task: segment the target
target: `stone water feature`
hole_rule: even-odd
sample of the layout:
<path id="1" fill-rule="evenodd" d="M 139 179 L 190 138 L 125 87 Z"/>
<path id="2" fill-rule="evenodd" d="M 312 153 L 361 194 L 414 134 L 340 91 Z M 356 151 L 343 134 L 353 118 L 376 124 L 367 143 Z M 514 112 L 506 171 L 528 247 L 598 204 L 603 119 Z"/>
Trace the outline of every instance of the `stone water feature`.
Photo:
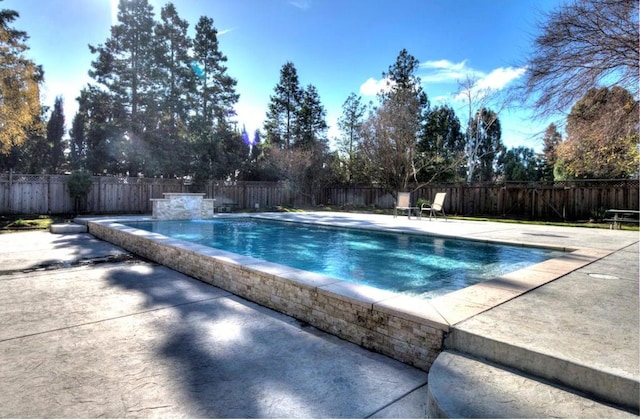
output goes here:
<path id="1" fill-rule="evenodd" d="M 153 205 L 152 216 L 154 219 L 165 220 L 191 219 L 211 219 L 214 215 L 214 205 L 215 199 L 204 199 L 205 193 L 163 193 L 164 198 L 158 199 L 151 199 Z"/>

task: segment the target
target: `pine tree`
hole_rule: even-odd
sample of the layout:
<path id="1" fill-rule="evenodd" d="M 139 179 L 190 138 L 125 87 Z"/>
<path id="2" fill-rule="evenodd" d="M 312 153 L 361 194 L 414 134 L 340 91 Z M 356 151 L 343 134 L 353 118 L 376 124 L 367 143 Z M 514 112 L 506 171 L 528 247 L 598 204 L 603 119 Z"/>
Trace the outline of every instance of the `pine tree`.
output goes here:
<path id="1" fill-rule="evenodd" d="M 292 62 L 286 62 L 281 69 L 279 82 L 274 89 L 274 95 L 271 96 L 264 126 L 268 142 L 285 149 L 291 149 L 294 142 L 294 134 L 303 93 L 300 87 L 296 68 Z"/>
<path id="2" fill-rule="evenodd" d="M 190 124 L 190 130 L 195 146 L 196 163 L 194 169 L 198 186 L 202 185 L 205 180 L 213 178 L 221 178 L 235 174 L 240 165 L 240 158 L 246 150 L 243 146 L 239 133 L 234 131 L 231 121 L 235 114 L 234 107 L 239 97 L 235 90 L 236 80 L 227 74 L 226 57 L 220 49 L 217 37 L 217 31 L 211 18 L 202 15 L 197 24 L 194 41 L 193 58 L 190 64 L 192 72 L 194 90 L 192 107 L 194 115 Z"/>
<path id="3" fill-rule="evenodd" d="M 154 21 L 153 8 L 147 0 L 119 1 L 118 24 L 111 28 L 111 36 L 104 44 L 97 47 L 90 46 L 91 52 L 99 56 L 92 63 L 92 69 L 88 74 L 108 92 L 108 100 L 113 103 L 111 107 L 123 108 L 126 112 L 114 120 L 114 132 L 121 128 L 123 136 L 112 139 L 112 145 L 118 154 L 120 170 L 133 175 L 145 171 L 145 167 L 150 164 L 152 150 L 144 136 L 152 132 L 155 120 L 146 118 L 155 116 L 154 109 L 158 105 L 155 79 L 155 52 Z"/>
<path id="4" fill-rule="evenodd" d="M 557 148 L 562 141 L 562 137 L 555 124 L 552 123 L 546 128 L 543 139 L 543 160 L 541 170 L 541 176 L 543 180 L 554 181 L 554 167 L 557 161 Z"/>
<path id="5" fill-rule="evenodd" d="M 347 179 L 348 183 L 352 183 L 354 179 L 354 172 L 356 172 L 357 161 L 357 150 L 359 149 L 362 138 L 362 127 L 366 111 L 366 107 L 361 102 L 361 97 L 356 95 L 355 93 L 351 93 L 347 98 L 342 106 L 343 112 L 338 121 L 338 126 L 344 136 L 338 142 L 338 150 L 341 154 L 346 165 Z"/>
<path id="6" fill-rule="evenodd" d="M 456 180 L 460 174 L 459 170 L 464 154 L 465 139 L 461 129 L 461 124 L 453 109 L 445 104 L 433 109 L 427 114 L 423 133 L 418 143 L 418 152 L 422 154 L 433 163 L 425 167 L 425 172 L 422 177 L 428 181 L 437 179 L 441 181 L 451 181 Z"/>
<path id="7" fill-rule="evenodd" d="M 193 88 L 194 77 L 189 65 L 191 60 L 189 53 L 192 43 L 187 34 L 189 23 L 180 18 L 173 4 L 169 3 L 163 7 L 160 14 L 161 20 L 155 27 L 156 45 L 156 60 L 155 85 L 154 89 L 159 93 L 156 103 L 155 116 L 158 122 L 153 133 L 152 149 L 155 158 L 158 162 L 157 171 L 168 176 L 188 174 L 189 168 L 191 148 L 188 133 L 188 121 L 190 110 L 191 99 L 190 95 Z"/>
<path id="8" fill-rule="evenodd" d="M 84 130 L 86 137 L 86 159 L 85 168 L 92 174 L 123 174 L 128 164 L 125 158 L 127 154 L 126 150 L 121 150 L 125 130 L 120 126 L 121 122 L 126 120 L 127 113 L 122 105 L 112 100 L 111 94 L 94 85 L 89 85 L 80 91 L 80 95 L 77 99 L 79 106 L 78 112 L 84 120 Z"/>
<path id="9" fill-rule="evenodd" d="M 328 127 L 326 121 L 326 112 L 322 104 L 318 93 L 316 87 L 312 85 L 308 85 L 302 92 L 300 104 L 296 117 L 296 125 L 294 128 L 294 136 L 295 140 L 293 146 L 297 148 L 308 149 L 314 149 L 318 143 L 323 144 L 327 144 L 326 131 Z"/>
<path id="10" fill-rule="evenodd" d="M 85 129 L 86 119 L 85 114 L 77 111 L 72 121 L 72 127 L 69 133 L 70 135 L 70 162 L 71 170 L 78 170 L 86 168 L 87 141 Z"/>
<path id="11" fill-rule="evenodd" d="M 225 64 L 228 58 L 220 51 L 217 36 L 217 31 L 211 18 L 202 15 L 197 24 L 193 52 L 194 58 L 192 70 L 196 76 L 197 104 L 197 113 L 209 127 L 229 125 L 230 117 L 235 115 L 234 107 L 239 97 L 235 90 L 237 81 L 227 74 L 227 68 Z"/>
<path id="12" fill-rule="evenodd" d="M 55 100 L 54 107 L 48 122 L 46 130 L 47 134 L 47 143 L 49 147 L 49 173 L 59 173 L 62 167 L 64 160 L 64 153 L 65 145 L 63 141 L 63 137 L 65 133 L 65 120 L 62 97 L 58 96 Z"/>

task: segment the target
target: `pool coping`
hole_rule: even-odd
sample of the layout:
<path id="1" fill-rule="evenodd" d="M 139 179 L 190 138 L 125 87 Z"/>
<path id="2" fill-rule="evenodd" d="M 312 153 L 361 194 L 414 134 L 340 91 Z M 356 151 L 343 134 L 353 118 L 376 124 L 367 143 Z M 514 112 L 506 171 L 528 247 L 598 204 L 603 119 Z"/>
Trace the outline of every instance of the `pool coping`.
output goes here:
<path id="1" fill-rule="evenodd" d="M 422 325 L 437 332 L 436 340 L 442 340 L 439 346 L 431 342 L 431 350 L 440 352 L 444 339 L 454 325 L 480 314 L 611 254 L 614 250 L 568 247 L 518 241 L 482 239 L 413 231 L 409 232 L 394 226 L 348 226 L 317 220 L 307 219 L 303 222 L 356 229 L 385 231 L 403 234 L 420 234 L 433 237 L 452 238 L 480 242 L 561 250 L 565 252 L 562 256 L 480 283 L 428 300 L 395 293 L 289 267 L 283 265 L 204 246 L 127 226 L 121 223 L 131 221 L 154 221 L 150 216 L 84 218 L 77 221 L 88 225 L 89 232 L 102 239 L 115 242 L 99 230 L 98 225 L 155 245 L 160 245 L 170 250 L 202 255 L 214 261 L 245 271 L 248 276 L 260 275 L 264 278 L 275 278 L 284 279 L 310 295 L 316 296 L 321 295 L 372 312 L 408 321 L 412 326 L 403 325 L 404 329 Z M 344 331 L 351 326 L 341 325 L 334 331 L 332 325 L 318 325 L 309 320 L 315 316 L 307 312 L 302 319 L 317 327 L 367 347 L 367 338 L 360 336 L 361 331 Z M 226 218 L 251 217 L 283 221 L 300 221 L 290 217 L 284 217 L 278 213 L 263 213 L 259 214 L 231 214 L 218 216 Z M 207 278 L 197 277 L 246 298 L 251 299 L 251 291 L 235 289 L 231 283 L 213 283 Z M 430 354 L 427 360 L 412 361 L 401 356 L 395 358 L 428 371 L 434 358 Z M 280 307 L 279 296 L 273 296 L 274 300 L 255 301 L 296 317 L 295 313 Z M 184 262 L 177 262 L 171 268 L 193 276 L 189 266 L 184 266 Z M 137 254 L 141 251 L 121 240 L 114 243 Z M 371 344 L 370 348 L 394 356 L 392 348 L 379 349 L 378 344 Z M 397 337 L 388 346 L 398 346 Z M 357 338 L 350 339 L 350 332 L 358 334 Z M 151 252 L 142 256 L 153 259 Z M 356 323 L 364 321 L 357 315 Z M 377 328 L 369 322 L 366 327 Z"/>

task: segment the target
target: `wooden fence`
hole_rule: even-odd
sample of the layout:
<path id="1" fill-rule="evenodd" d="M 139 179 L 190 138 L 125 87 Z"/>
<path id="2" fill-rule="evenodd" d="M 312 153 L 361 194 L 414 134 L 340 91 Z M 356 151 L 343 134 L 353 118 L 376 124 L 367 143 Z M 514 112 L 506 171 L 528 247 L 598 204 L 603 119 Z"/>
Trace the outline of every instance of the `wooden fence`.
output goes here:
<path id="1" fill-rule="evenodd" d="M 638 210 L 640 205 L 639 182 L 633 178 L 621 180 L 600 180 L 522 183 L 517 182 L 474 184 L 445 184 L 424 186 L 412 192 L 412 202 L 415 206 L 419 199 L 432 200 L 437 192 L 446 192 L 445 212 L 449 214 L 471 216 L 493 216 L 537 220 L 585 220 L 602 217 L 604 210 L 613 208 Z M 379 188 L 369 187 L 336 186 L 323 189 L 316 198 L 318 202 L 357 207 L 374 206 L 385 208 L 393 206 L 393 197 Z"/>
<path id="2" fill-rule="evenodd" d="M 543 220 L 584 220 L 597 217 L 603 210 L 613 208 L 638 210 L 640 205 L 638 180 L 595 180 L 540 183 L 526 183 L 479 184 L 473 185 L 455 184 L 430 185 L 413 191 L 412 197 L 414 204 L 420 198 L 430 200 L 439 192 L 447 192 L 445 211 L 449 214 L 487 216 L 499 216 Z M 81 212 L 96 214 L 151 213 L 151 198 L 162 198 L 164 192 L 190 192 L 189 186 L 176 179 L 139 178 L 131 177 L 92 177 L 93 185 L 88 196 L 81 204 Z M 0 214 L 68 214 L 74 212 L 74 202 L 67 191 L 65 175 L 39 175 L 5 174 L 0 176 Z M 204 191 L 208 198 L 216 198 L 218 205 L 233 203 L 239 209 L 270 208 L 280 205 L 307 207 L 312 203 L 308 197 L 293 194 L 284 182 L 212 182 L 207 183 Z M 316 191 L 315 202 L 342 207 L 361 207 L 394 208 L 394 196 L 380 188 L 368 186 L 340 186 L 326 187 Z"/>

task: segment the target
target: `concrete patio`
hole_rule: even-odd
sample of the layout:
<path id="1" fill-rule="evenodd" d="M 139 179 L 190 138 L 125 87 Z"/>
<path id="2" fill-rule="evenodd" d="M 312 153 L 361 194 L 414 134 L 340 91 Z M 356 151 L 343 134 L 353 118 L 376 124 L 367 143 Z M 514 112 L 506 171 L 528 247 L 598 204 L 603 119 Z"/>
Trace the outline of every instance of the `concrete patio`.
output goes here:
<path id="1" fill-rule="evenodd" d="M 338 339 L 305 324 L 158 265 L 140 259 L 115 246 L 84 234 L 57 235 L 42 231 L 0 235 L 0 417 L 141 416 L 280 417 L 426 417 L 428 386 L 441 414 L 452 416 L 631 416 L 632 407 L 611 407 L 598 392 L 581 392 L 552 376 L 559 368 L 578 376 L 577 381 L 597 380 L 607 395 L 609 387 L 636 388 L 640 379 L 638 363 L 638 232 L 474 222 L 413 220 L 383 216 L 323 214 L 327 222 L 356 226 L 364 221 L 386 225 L 402 231 L 424 231 L 444 236 L 608 250 L 611 254 L 568 275 L 455 325 L 447 341 L 448 349 L 432 368 L 427 387 L 427 373 Z M 302 220 L 318 216 L 312 213 L 288 216 Z M 572 372 L 574 364 L 585 367 L 582 375 Z M 527 395 L 527 406 L 518 401 L 521 395 Z M 529 369 L 514 373 L 513 369 L 523 365 Z"/>

